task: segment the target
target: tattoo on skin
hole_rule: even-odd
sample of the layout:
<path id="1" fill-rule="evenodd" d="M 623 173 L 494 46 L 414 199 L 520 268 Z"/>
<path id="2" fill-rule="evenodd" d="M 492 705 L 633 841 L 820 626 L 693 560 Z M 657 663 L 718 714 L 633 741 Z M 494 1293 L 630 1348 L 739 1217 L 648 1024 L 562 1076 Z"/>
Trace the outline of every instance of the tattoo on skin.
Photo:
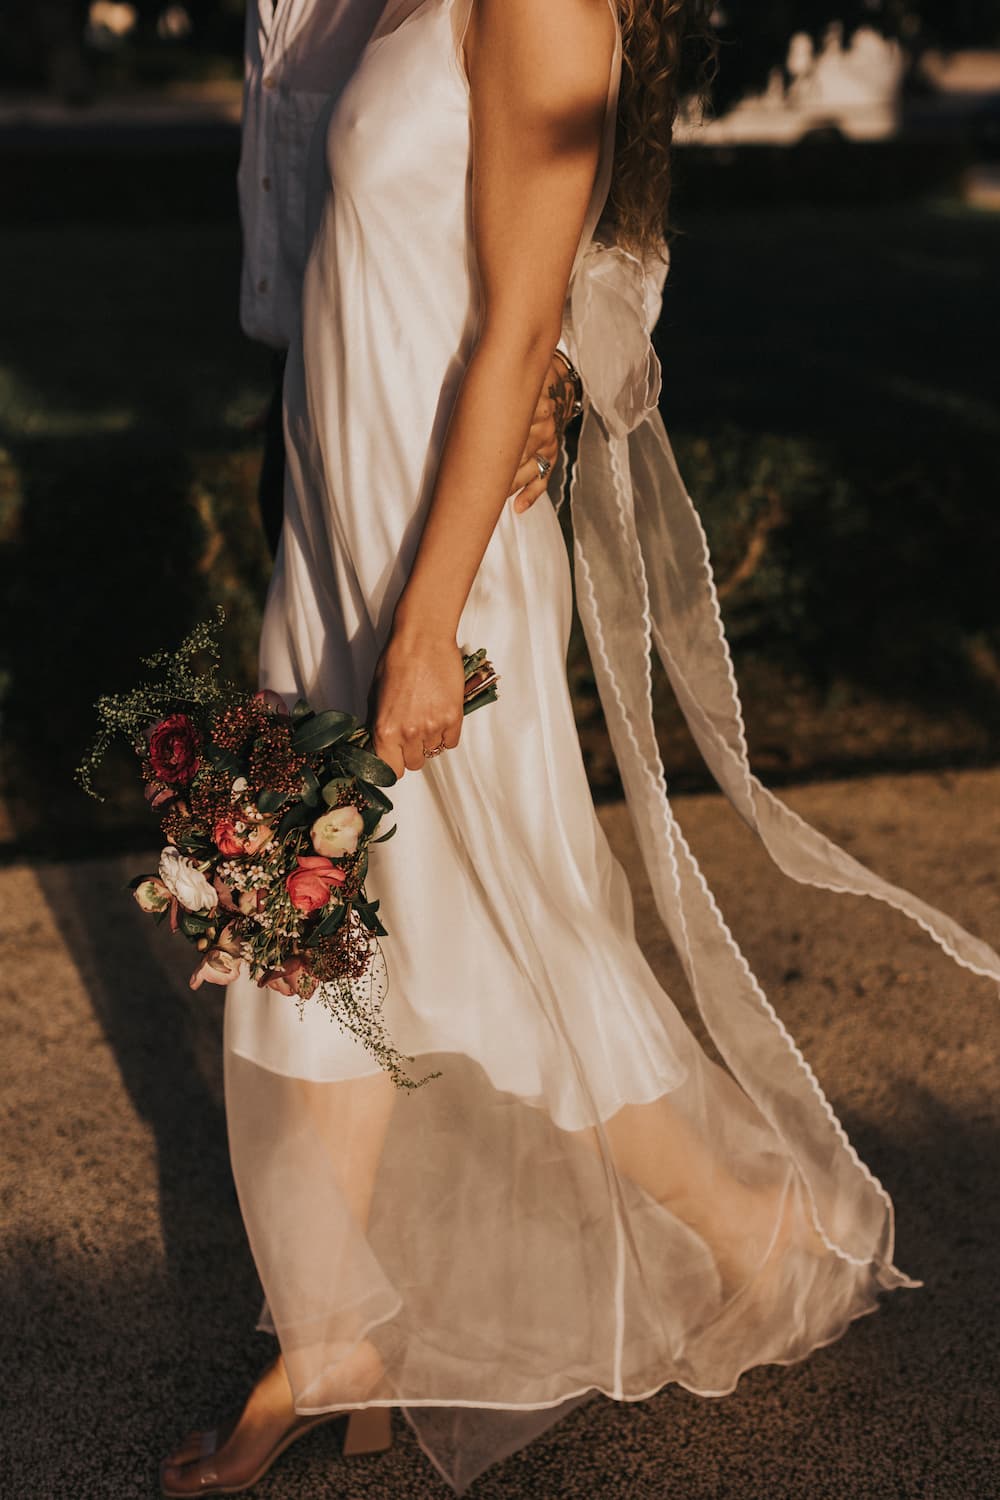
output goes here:
<path id="1" fill-rule="evenodd" d="M 569 388 L 571 384 L 567 377 L 556 383 L 549 384 L 547 394 L 553 403 L 557 443 L 562 443 L 568 418 L 572 405 L 572 399 Z"/>

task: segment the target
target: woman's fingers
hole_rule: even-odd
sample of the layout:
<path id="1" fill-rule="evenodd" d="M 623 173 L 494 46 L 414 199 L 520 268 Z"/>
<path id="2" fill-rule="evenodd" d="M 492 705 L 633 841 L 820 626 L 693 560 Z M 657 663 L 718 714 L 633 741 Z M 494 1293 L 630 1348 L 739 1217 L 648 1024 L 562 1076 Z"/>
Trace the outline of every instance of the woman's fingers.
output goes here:
<path id="1" fill-rule="evenodd" d="M 517 493 L 514 507 L 518 514 L 528 509 L 547 489 L 552 465 L 554 464 L 558 455 L 558 446 L 553 442 L 532 451 L 519 467 L 514 477 L 511 493 Z M 544 475 L 541 474 L 537 460 L 539 455 L 549 466 Z"/>
<path id="2" fill-rule="evenodd" d="M 560 426 L 565 426 L 565 413 L 552 394 L 561 390 L 563 367 L 553 360 L 547 373 L 536 406 L 525 448 L 511 486 L 511 494 L 517 495 L 513 506 L 518 513 L 526 511 L 546 491 L 549 471 L 556 461 L 559 451 L 561 435 Z M 540 474 L 537 460 L 540 456 L 548 466 L 546 473 Z"/>
<path id="3" fill-rule="evenodd" d="M 374 753 L 389 764 L 399 778 L 407 771 L 422 771 L 438 746 L 448 750 L 458 746 L 463 722 L 464 671 L 459 646 L 452 640 L 394 630 L 375 668 L 369 696 L 369 715 Z"/>
<path id="4" fill-rule="evenodd" d="M 425 753 L 443 745 L 444 749 L 438 753 L 456 748 L 459 742 L 461 730 L 461 722 L 447 727 L 427 727 L 422 730 L 412 730 L 403 736 L 403 755 L 406 769 L 411 771 L 422 770 L 429 760 L 437 757 Z"/>
<path id="5" fill-rule="evenodd" d="M 514 511 L 519 514 L 529 510 L 546 490 L 546 483 L 537 479 L 523 487 L 517 495 L 514 501 Z"/>
<path id="6" fill-rule="evenodd" d="M 557 457 L 557 450 L 550 448 L 542 448 L 521 463 L 514 477 L 511 493 L 531 484 L 540 484 L 539 494 L 546 487 L 551 469 Z M 543 474 L 537 461 L 540 456 L 547 466 Z"/>
<path id="7" fill-rule="evenodd" d="M 391 767 L 397 777 L 402 777 L 406 769 L 403 748 L 397 737 L 388 734 L 377 729 L 373 730 L 372 745 L 373 753 Z"/>
<path id="8" fill-rule="evenodd" d="M 528 460 L 535 451 L 557 450 L 558 446 L 558 438 L 555 423 L 551 415 L 541 418 L 536 415 L 529 430 L 525 446 L 521 458 L 522 464 Z"/>
<path id="9" fill-rule="evenodd" d="M 436 726 L 429 722 L 423 729 L 414 724 L 401 729 L 378 724 L 373 733 L 373 752 L 388 763 L 400 778 L 406 770 L 414 771 L 422 770 L 430 757 L 423 753 L 443 743 L 446 750 L 456 749 L 459 744 L 463 720 L 460 716 L 457 720 L 443 726 L 439 720 Z"/>

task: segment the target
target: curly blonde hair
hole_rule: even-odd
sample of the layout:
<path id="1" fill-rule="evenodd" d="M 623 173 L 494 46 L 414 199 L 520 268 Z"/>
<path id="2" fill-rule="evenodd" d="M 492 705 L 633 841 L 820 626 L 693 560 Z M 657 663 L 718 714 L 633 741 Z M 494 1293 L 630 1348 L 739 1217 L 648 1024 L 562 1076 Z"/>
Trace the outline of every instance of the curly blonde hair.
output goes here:
<path id="1" fill-rule="evenodd" d="M 671 142 L 681 99 L 688 94 L 707 95 L 716 65 L 716 44 L 710 21 L 712 0 L 618 0 L 622 33 L 622 68 L 614 165 L 608 203 L 619 243 L 640 254 L 656 253 L 663 246 L 672 179 Z"/>

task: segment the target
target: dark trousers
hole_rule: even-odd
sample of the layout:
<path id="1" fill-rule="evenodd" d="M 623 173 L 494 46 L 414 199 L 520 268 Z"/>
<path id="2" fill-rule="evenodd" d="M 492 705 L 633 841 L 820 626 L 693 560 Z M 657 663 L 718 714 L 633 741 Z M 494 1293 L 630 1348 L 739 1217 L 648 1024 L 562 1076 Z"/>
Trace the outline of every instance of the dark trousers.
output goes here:
<path id="1" fill-rule="evenodd" d="M 283 378 L 285 359 L 284 354 L 276 354 L 274 358 L 275 372 L 275 383 L 264 429 L 264 448 L 258 487 L 258 501 L 263 526 L 272 556 L 276 554 L 283 524 L 284 500 L 285 449 L 283 425 Z"/>

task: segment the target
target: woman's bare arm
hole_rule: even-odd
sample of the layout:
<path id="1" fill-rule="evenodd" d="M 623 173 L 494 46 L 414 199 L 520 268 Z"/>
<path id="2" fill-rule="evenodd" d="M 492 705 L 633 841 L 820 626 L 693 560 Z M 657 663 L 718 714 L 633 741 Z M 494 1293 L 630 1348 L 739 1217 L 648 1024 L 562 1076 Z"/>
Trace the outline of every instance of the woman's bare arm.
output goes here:
<path id="1" fill-rule="evenodd" d="M 598 163 L 614 37 L 613 17 L 605 0 L 477 0 L 466 45 L 472 97 L 473 147 L 473 220 L 482 294 L 480 335 L 456 401 L 425 525 L 408 581 L 397 604 L 391 637 L 375 672 L 374 748 L 399 771 L 423 767 L 423 746 L 457 745 L 461 728 L 462 671 L 456 636 L 461 613 L 504 503 L 528 433 L 538 391 L 560 333 L 565 294 Z"/>

